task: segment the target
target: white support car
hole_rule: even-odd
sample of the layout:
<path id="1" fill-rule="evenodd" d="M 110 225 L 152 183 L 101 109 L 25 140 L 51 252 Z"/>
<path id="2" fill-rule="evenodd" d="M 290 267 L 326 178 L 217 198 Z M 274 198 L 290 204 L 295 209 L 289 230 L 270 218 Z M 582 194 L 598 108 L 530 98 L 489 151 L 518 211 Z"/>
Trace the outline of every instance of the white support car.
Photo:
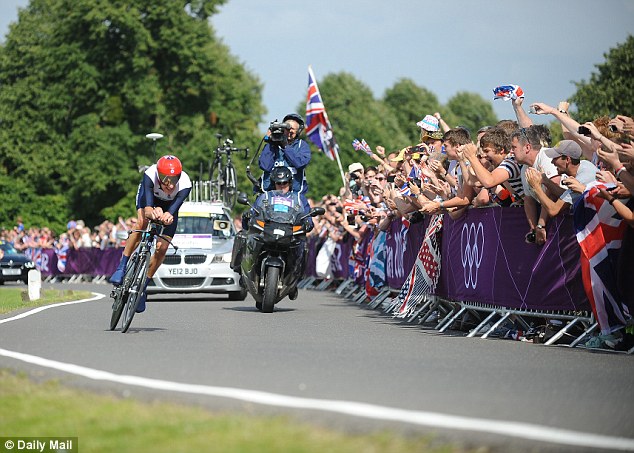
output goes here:
<path id="1" fill-rule="evenodd" d="M 164 261 L 155 274 L 147 289 L 148 293 L 197 293 L 202 292 L 228 294 L 230 300 L 244 300 L 248 294 L 239 284 L 240 276 L 230 268 L 231 254 L 235 235 L 235 231 L 230 212 L 222 203 L 198 202 L 185 202 L 180 209 L 177 229 L 172 242 L 179 247 L 177 251 L 170 247 Z"/>

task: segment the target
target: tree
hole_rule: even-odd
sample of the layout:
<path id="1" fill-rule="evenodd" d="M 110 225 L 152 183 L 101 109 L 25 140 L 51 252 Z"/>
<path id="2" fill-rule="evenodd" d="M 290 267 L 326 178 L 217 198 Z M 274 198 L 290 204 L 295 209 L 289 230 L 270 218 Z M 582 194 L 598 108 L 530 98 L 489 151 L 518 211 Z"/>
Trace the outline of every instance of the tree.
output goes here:
<path id="1" fill-rule="evenodd" d="M 624 43 L 612 49 L 608 53 L 604 54 L 605 62 L 595 66 L 599 72 L 592 73 L 588 82 L 583 80 L 575 83 L 577 90 L 569 100 L 576 105 L 577 111 L 574 116 L 581 122 L 591 121 L 598 117 L 606 115 L 613 117 L 617 114 L 634 116 L 634 99 L 631 95 L 634 91 L 634 36 L 630 35 Z"/>
<path id="2" fill-rule="evenodd" d="M 451 127 L 460 126 L 465 126 L 471 133 L 473 139 L 477 130 L 484 126 L 491 125 L 495 125 L 498 121 L 497 117 L 490 102 L 484 99 L 478 94 L 466 92 L 459 92 L 451 98 L 450 98 L 445 107 L 449 110 L 445 116 L 445 120 Z"/>
<path id="3" fill-rule="evenodd" d="M 425 115 L 437 112 L 440 108 L 440 104 L 436 96 L 427 89 L 417 86 L 411 79 L 400 79 L 400 80 L 385 92 L 383 99 L 384 103 L 397 119 L 400 128 L 412 144 L 418 143 L 420 136 L 420 130 L 416 125 Z"/>
<path id="4" fill-rule="evenodd" d="M 27 8 L 20 12 L 19 21 L 12 25 L 0 55 L 0 173 L 20 181 L 27 192 L 20 203 L 29 202 L 35 195 L 62 194 L 66 202 L 54 205 L 66 215 L 84 219 L 88 224 L 98 222 L 106 215 L 129 214 L 134 209 L 131 203 L 140 178 L 137 167 L 154 161 L 149 142 L 143 136 L 149 132 L 161 132 L 167 137 L 159 142 L 157 154 L 177 153 L 187 170 L 197 173 L 199 162 L 208 160 L 217 132 L 242 140 L 242 146 L 255 146 L 257 125 L 264 110 L 261 101 L 261 85 L 255 77 L 246 71 L 213 34 L 207 19 L 226 0 L 150 0 L 134 3 L 124 0 L 32 0 Z M 23 205 L 8 207 L 0 212 L 16 212 L 16 208 L 31 210 Z M 57 221 L 54 213 L 44 213 L 44 220 Z"/>

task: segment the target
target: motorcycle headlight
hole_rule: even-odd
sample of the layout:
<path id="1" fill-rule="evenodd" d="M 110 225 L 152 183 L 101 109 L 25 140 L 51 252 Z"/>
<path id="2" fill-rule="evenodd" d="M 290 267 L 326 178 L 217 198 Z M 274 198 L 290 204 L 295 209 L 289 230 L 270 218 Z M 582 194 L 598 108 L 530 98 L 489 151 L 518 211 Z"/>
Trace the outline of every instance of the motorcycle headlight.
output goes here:
<path id="1" fill-rule="evenodd" d="M 29 262 L 26 262 L 24 266 L 26 267 L 24 268 L 27 268 L 31 269 L 35 268 L 35 263 L 31 261 L 27 261 Z"/>
<path id="2" fill-rule="evenodd" d="M 231 261 L 231 253 L 227 253 L 223 254 L 215 255 L 212 260 L 212 263 L 230 263 Z"/>

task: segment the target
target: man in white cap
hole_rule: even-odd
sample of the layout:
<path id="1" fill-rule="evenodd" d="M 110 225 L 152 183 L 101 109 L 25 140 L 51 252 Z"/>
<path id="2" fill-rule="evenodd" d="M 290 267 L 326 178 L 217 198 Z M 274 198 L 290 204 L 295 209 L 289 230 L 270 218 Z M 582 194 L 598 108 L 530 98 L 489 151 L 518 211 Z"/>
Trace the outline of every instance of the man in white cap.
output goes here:
<path id="1" fill-rule="evenodd" d="M 597 167 L 587 160 L 580 160 L 582 153 L 580 145 L 573 140 L 562 140 L 556 147 L 544 149 L 545 155 L 551 159 L 559 174 L 567 176 L 561 184 L 567 187 L 556 201 L 552 201 L 543 190 L 542 183 L 556 190 L 556 185 L 542 173 L 534 168 L 527 168 L 526 173 L 526 178 L 539 200 L 543 208 L 547 210 L 549 216 L 556 216 L 566 207 L 571 206 L 584 191 L 587 184 L 596 180 Z"/>

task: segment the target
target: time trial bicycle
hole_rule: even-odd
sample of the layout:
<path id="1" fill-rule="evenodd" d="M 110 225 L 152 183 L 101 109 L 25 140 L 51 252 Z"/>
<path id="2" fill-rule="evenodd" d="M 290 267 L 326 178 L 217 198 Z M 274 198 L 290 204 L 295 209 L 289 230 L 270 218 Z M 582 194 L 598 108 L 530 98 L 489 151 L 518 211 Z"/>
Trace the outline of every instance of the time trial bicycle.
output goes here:
<path id="1" fill-rule="evenodd" d="M 176 251 L 178 247 L 171 243 L 169 237 L 162 235 L 165 227 L 162 223 L 155 220 L 149 220 L 147 228 L 143 230 L 131 230 L 129 233 L 137 232 L 142 234 L 139 246 L 129 259 L 126 269 L 125 275 L 121 285 L 114 287 L 110 295 L 114 300 L 112 307 L 112 313 L 110 323 L 110 330 L 114 330 L 123 314 L 122 326 L 121 333 L 127 333 L 139 303 L 139 299 L 145 287 L 145 283 L 152 253 L 152 249 L 157 237 L 161 238 L 167 241 Z"/>
<path id="2" fill-rule="evenodd" d="M 237 174 L 231 158 L 232 153 L 237 152 L 245 152 L 245 160 L 248 155 L 249 148 L 238 148 L 232 147 L 233 142 L 230 138 L 225 139 L 224 143 L 221 143 L 222 138 L 222 134 L 215 134 L 218 140 L 218 144 L 214 152 L 213 158 L 210 162 L 209 169 L 209 177 L 212 199 L 222 201 L 224 205 L 230 208 L 234 207 L 236 202 L 238 193 L 237 178 Z M 226 155 L 226 161 L 222 158 Z"/>

